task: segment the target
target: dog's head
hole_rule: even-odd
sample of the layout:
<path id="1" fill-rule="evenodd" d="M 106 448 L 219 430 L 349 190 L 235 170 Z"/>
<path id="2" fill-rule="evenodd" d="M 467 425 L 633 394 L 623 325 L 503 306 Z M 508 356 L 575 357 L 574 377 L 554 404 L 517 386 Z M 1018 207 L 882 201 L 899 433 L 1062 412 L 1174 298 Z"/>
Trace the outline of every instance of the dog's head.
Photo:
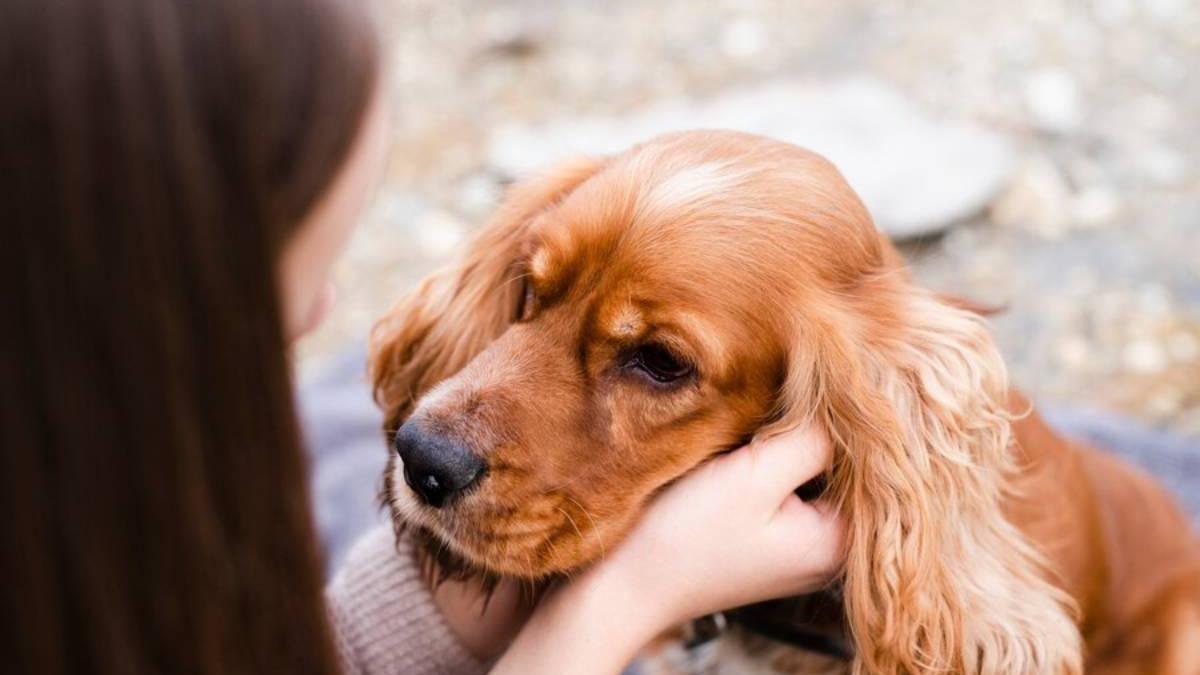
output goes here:
<path id="1" fill-rule="evenodd" d="M 762 435 L 811 421 L 825 427 L 836 447 L 827 496 L 842 508 L 850 525 L 845 574 L 847 616 L 864 664 L 885 673 L 940 668 L 1023 673 L 1058 656 L 1046 640 L 1078 641 L 1059 594 L 1043 580 L 1035 552 L 1000 511 L 1005 472 L 1010 469 L 1003 366 L 979 317 L 913 285 L 894 250 L 877 232 L 865 208 L 835 169 L 817 155 L 787 144 L 731 132 L 692 132 L 661 137 L 616 157 L 573 162 L 516 189 L 457 265 L 428 280 L 381 321 L 372 337 L 372 375 L 393 450 L 384 496 L 396 519 L 417 531 L 443 570 L 542 578 L 578 569 L 617 544 L 655 492 L 711 456 Z"/>

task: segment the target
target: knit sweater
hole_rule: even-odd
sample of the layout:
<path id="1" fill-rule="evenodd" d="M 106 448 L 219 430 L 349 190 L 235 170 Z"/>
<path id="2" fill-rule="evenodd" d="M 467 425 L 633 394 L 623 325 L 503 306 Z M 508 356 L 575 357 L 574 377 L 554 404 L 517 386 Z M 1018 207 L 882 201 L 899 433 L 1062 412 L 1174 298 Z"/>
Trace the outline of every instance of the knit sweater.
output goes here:
<path id="1" fill-rule="evenodd" d="M 348 675 L 469 675 L 485 672 L 485 665 L 466 651 L 453 635 L 434 602 L 427 584 L 421 577 L 410 542 L 402 538 L 398 547 L 390 527 L 380 526 L 363 536 L 350 551 L 338 573 L 326 590 L 344 672 Z"/>

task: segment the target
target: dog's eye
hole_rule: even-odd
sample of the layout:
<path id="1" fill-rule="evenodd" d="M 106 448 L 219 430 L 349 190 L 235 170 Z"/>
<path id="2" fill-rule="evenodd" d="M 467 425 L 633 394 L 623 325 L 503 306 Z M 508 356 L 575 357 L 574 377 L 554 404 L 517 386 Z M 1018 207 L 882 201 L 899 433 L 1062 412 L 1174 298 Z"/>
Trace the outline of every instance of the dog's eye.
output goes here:
<path id="1" fill-rule="evenodd" d="M 636 349 L 630 356 L 627 366 L 638 370 L 660 383 L 670 383 L 689 375 L 693 369 L 691 365 L 676 357 L 667 349 L 659 345 L 647 344 Z"/>

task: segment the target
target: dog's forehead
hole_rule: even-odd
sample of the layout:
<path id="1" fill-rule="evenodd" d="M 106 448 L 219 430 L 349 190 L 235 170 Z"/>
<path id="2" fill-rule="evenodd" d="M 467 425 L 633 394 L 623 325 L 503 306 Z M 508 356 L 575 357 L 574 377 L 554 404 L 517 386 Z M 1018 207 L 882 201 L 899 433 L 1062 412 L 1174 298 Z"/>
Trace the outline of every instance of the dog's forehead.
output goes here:
<path id="1" fill-rule="evenodd" d="M 543 211 L 531 227 L 537 249 L 531 263 L 533 273 L 553 274 L 557 265 L 577 265 L 592 262 L 609 262 L 623 255 L 682 244 L 701 235 L 705 226 L 719 211 L 722 202 L 728 203 L 735 196 L 744 175 L 727 163 L 718 161 L 686 162 L 681 160 L 665 165 L 627 159 L 614 162 L 580 185 L 569 194 Z"/>
<path id="2" fill-rule="evenodd" d="M 668 294 L 710 294 L 714 286 L 752 290 L 755 281 L 774 276 L 768 274 L 780 244 L 772 229 L 785 218 L 767 200 L 757 199 L 753 173 L 740 166 L 721 160 L 648 167 L 635 161 L 615 166 L 579 186 L 574 192 L 539 215 L 532 225 L 527 271 L 536 285 L 547 290 L 605 282 L 609 285 L 651 285 Z"/>

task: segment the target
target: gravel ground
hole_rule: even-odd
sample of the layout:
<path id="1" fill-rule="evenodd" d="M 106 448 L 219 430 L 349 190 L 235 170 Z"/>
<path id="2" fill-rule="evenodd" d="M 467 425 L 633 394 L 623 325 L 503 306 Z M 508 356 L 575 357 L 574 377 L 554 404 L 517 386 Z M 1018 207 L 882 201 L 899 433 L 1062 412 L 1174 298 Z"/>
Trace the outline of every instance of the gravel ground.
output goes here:
<path id="1" fill-rule="evenodd" d="M 584 116 L 621 115 L 666 101 L 719 96 L 730 89 L 782 80 L 822 81 L 867 76 L 895 88 L 934 118 L 971 122 L 1003 135 L 1016 151 L 1006 186 L 976 213 L 943 234 L 903 245 L 921 278 L 931 286 L 1006 306 L 994 326 L 1017 383 L 1038 397 L 1118 409 L 1165 429 L 1200 438 L 1200 4 L 1192 0 L 980 0 L 973 2 L 750 0 L 715 2 L 679 1 L 389 0 L 383 11 L 390 46 L 388 92 L 396 104 L 394 148 L 387 184 L 337 272 L 342 301 L 324 329 L 301 344 L 299 359 L 306 373 L 364 336 L 373 320 L 411 284 L 448 256 L 492 208 L 508 177 L 488 160 L 492 134 L 518 124 L 532 129 Z"/>

